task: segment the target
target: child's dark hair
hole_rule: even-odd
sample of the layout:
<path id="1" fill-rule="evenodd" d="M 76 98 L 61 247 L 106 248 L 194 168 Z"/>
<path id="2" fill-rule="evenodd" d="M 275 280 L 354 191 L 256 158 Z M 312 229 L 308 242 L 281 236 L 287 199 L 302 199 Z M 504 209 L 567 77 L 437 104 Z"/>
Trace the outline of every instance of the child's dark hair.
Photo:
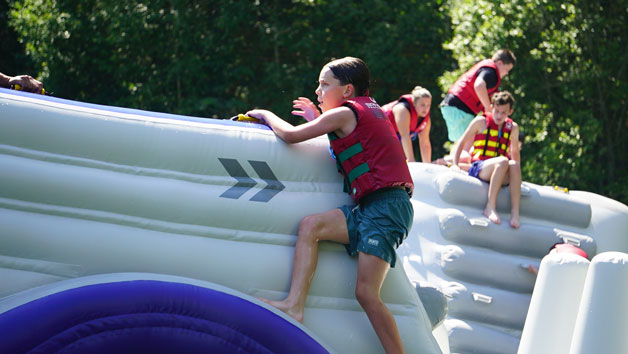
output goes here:
<path id="1" fill-rule="evenodd" d="M 493 61 L 502 61 L 502 63 L 507 64 L 511 64 L 514 66 L 516 63 L 516 58 L 513 52 L 508 49 L 501 49 L 494 53 L 495 54 L 491 57 Z"/>
<path id="2" fill-rule="evenodd" d="M 332 71 L 335 78 L 339 80 L 341 85 L 353 84 L 356 96 L 368 96 L 369 92 L 370 78 L 370 73 L 365 63 L 361 59 L 352 57 L 346 57 L 329 62 L 326 66 Z"/>
<path id="3" fill-rule="evenodd" d="M 514 108 L 514 102 L 515 104 L 514 98 L 510 92 L 506 91 L 502 91 L 496 93 L 492 96 L 491 101 L 493 105 L 502 105 L 509 104 L 511 109 Z"/>

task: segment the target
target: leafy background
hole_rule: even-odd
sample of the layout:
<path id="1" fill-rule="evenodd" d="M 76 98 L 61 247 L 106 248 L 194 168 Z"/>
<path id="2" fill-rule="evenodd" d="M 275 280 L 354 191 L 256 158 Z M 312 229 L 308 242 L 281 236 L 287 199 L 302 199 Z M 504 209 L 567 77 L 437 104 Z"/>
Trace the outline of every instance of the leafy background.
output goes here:
<path id="1" fill-rule="evenodd" d="M 315 99 L 314 91 L 320 68 L 331 59 L 349 55 L 364 58 L 372 74 L 372 94 L 382 105 L 420 85 L 429 89 L 433 96 L 431 137 L 435 158 L 447 152 L 446 129 L 437 105 L 452 82 L 476 61 L 491 56 L 496 49 L 507 47 L 514 51 L 519 62 L 501 87 L 514 93 L 517 102 L 513 116 L 527 136 L 522 155 L 524 181 L 595 192 L 628 204 L 628 137 L 628 0 L 593 1 L 519 0 L 434 0 L 394 2 L 374 0 L 351 2 L 336 0 L 253 1 L 73 0 L 0 0 L 0 72 L 11 75 L 28 73 L 42 80 L 55 96 L 88 102 L 211 118 L 227 118 L 257 106 L 270 109 L 296 124 L 301 122 L 290 115 L 292 99 L 301 95 Z"/>

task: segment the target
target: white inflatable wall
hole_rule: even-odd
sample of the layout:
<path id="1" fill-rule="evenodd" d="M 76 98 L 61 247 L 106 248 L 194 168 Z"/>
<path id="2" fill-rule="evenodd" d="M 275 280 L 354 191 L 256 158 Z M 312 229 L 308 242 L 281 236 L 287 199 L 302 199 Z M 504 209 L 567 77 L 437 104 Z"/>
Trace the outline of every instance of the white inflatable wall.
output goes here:
<path id="1" fill-rule="evenodd" d="M 212 282 L 250 295 L 279 299 L 287 294 L 291 273 L 293 248 L 298 222 L 304 216 L 349 203 L 324 137 L 288 147 L 267 128 L 245 123 L 190 118 L 85 104 L 4 90 L 0 90 L 0 284 L 0 297 L 64 279 L 119 272 L 144 272 L 178 276 Z M 323 244 L 306 306 L 304 325 L 337 352 L 377 353 L 382 351 L 379 341 L 354 295 L 357 259 L 349 257 L 339 244 Z M 389 272 L 382 291 L 382 297 L 395 316 L 406 350 L 411 353 L 441 353 L 431 332 L 431 325 L 414 287 L 408 280 L 401 265 Z"/>
<path id="2" fill-rule="evenodd" d="M 601 353 L 628 353 L 628 337 L 626 331 L 628 327 L 628 254 L 617 252 L 605 252 L 594 257 L 588 271 L 572 339 L 570 354 Z"/>

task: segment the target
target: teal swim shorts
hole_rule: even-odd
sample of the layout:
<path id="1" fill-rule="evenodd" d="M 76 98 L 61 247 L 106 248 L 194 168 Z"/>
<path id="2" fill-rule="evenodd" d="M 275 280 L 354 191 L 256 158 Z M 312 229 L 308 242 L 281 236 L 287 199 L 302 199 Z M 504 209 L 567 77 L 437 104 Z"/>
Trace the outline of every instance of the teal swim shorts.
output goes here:
<path id="1" fill-rule="evenodd" d="M 475 116 L 452 106 L 441 106 L 440 108 L 443 117 L 446 123 L 448 132 L 448 139 L 453 142 L 455 142 L 462 137 L 466 129 Z"/>
<path id="2" fill-rule="evenodd" d="M 384 188 L 363 197 L 358 206 L 346 206 L 340 207 L 346 217 L 350 244 L 345 245 L 348 255 L 354 256 L 361 252 L 376 256 L 384 260 L 394 267 L 396 262 L 396 254 L 395 250 L 407 236 L 413 220 L 413 208 L 408 195 L 406 191 L 396 188 Z"/>

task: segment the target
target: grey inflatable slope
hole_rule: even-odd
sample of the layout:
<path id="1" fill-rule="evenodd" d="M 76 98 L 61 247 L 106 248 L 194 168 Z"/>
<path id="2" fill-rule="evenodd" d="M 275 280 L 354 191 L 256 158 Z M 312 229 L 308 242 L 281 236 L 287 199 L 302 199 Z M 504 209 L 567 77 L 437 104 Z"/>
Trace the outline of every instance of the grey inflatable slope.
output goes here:
<path id="1" fill-rule="evenodd" d="M 289 286 L 293 248 L 298 222 L 303 216 L 348 203 L 324 137 L 288 147 L 266 128 L 251 124 L 199 119 L 93 105 L 0 90 L 0 242 L 3 246 L 0 255 L 0 297 L 56 281 L 90 275 L 120 272 L 146 272 L 181 276 L 211 282 L 250 295 L 278 299 L 284 297 Z M 366 316 L 355 299 L 356 259 L 348 257 L 340 245 L 323 244 L 307 304 L 304 324 L 329 347 L 339 352 L 375 353 L 383 351 Z M 381 296 L 395 315 L 407 352 L 439 354 L 440 350 L 431 332 L 431 324 L 413 286 L 408 280 L 402 266 L 398 266 L 388 274 Z"/>
<path id="2" fill-rule="evenodd" d="M 537 266 L 555 242 L 566 242 L 578 245 L 592 257 L 600 251 L 628 251 L 628 206 L 595 194 L 536 185 L 525 181 L 522 187 L 521 214 L 521 227 L 516 230 L 509 227 L 510 197 L 508 187 L 501 188 L 498 200 L 498 208 L 502 221 L 501 225 L 493 224 L 481 214 L 487 199 L 488 184 L 461 173 L 455 173 L 442 166 L 413 163 L 410 165 L 415 185 L 414 207 L 415 211 L 415 222 L 410 235 L 398 251 L 411 282 L 427 281 L 437 286 L 449 298 L 447 315 L 444 324 L 447 329 L 452 353 L 516 353 L 536 278 L 527 270 L 530 264 Z"/>

